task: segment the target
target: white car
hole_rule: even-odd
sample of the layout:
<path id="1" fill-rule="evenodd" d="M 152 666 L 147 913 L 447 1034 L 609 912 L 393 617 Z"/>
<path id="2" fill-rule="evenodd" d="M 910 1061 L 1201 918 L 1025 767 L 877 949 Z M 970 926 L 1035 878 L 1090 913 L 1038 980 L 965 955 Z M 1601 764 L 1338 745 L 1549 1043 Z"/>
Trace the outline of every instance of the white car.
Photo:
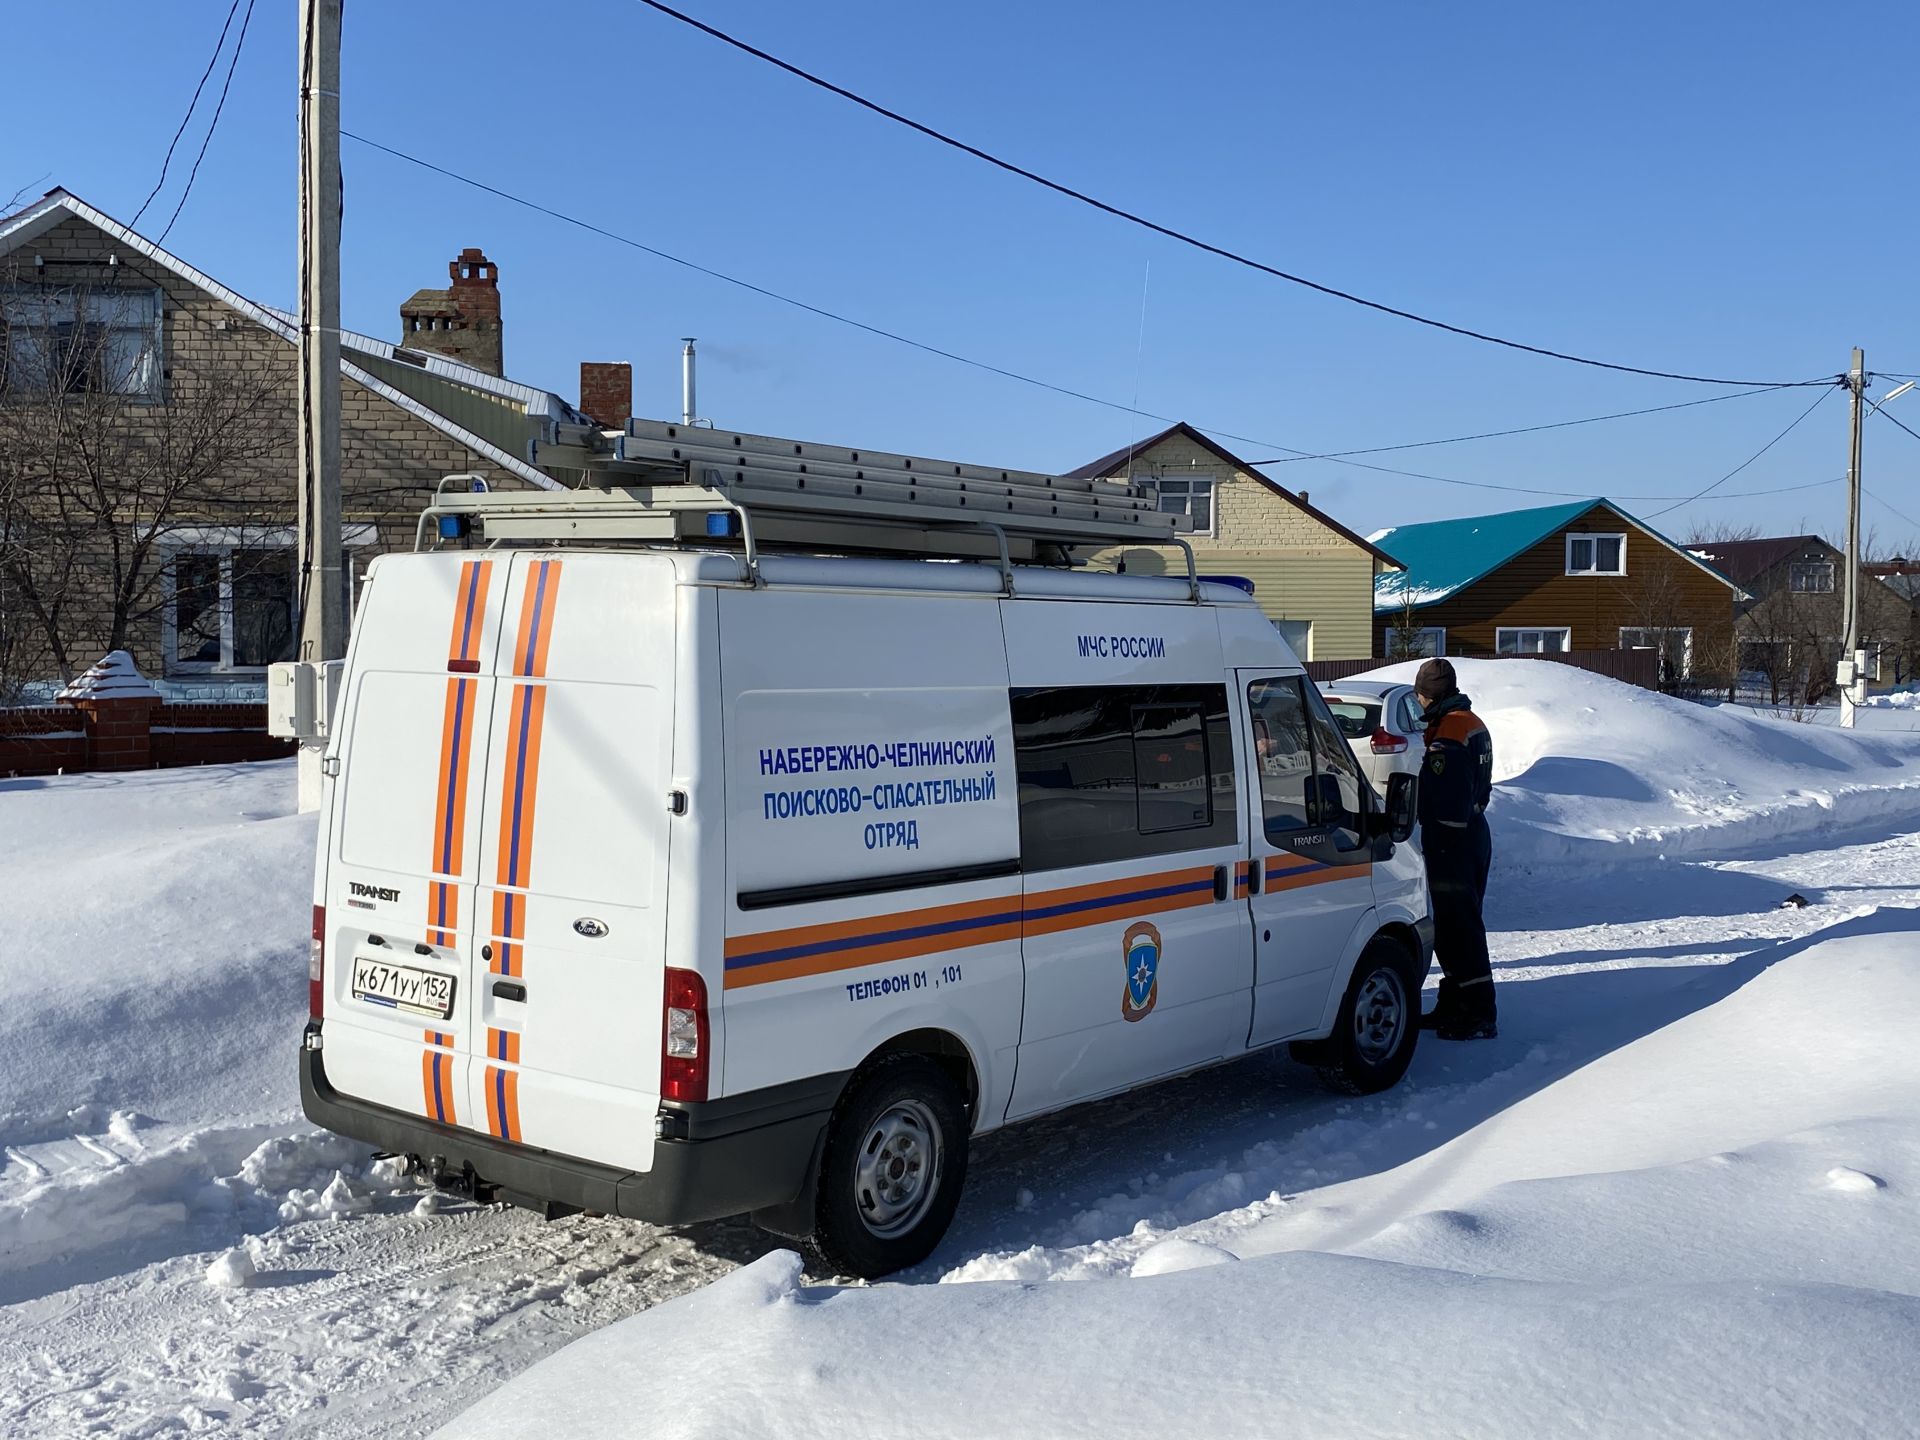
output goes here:
<path id="1" fill-rule="evenodd" d="M 1383 794 L 1393 774 L 1418 775 L 1424 753 L 1422 712 L 1411 686 L 1399 683 L 1346 679 L 1320 688 L 1336 723 L 1372 784 Z"/>

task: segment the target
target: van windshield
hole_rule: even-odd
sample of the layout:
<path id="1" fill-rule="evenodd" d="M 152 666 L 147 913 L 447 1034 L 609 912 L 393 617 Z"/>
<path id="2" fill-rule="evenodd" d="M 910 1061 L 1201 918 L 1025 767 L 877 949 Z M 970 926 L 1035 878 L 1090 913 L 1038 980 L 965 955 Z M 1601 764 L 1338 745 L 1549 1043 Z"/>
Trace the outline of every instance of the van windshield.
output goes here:
<path id="1" fill-rule="evenodd" d="M 1381 704 L 1329 699 L 1327 705 L 1342 735 L 1350 740 L 1368 738 L 1379 725 L 1382 709 Z"/>

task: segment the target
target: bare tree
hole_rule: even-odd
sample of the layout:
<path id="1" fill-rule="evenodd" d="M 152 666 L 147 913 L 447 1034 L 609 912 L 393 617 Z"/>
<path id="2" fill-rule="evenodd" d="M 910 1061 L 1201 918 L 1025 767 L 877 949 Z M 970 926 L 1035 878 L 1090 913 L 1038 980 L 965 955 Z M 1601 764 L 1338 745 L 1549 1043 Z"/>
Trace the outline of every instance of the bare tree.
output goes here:
<path id="1" fill-rule="evenodd" d="M 1695 526 L 1688 548 L 1695 548 L 1705 545 L 1743 542 L 1761 538 L 1763 530 L 1756 524 L 1744 524 L 1728 520 L 1716 520 Z"/>
<path id="2" fill-rule="evenodd" d="M 14 268 L 0 279 L 0 631 L 0 684 L 31 669 L 68 679 L 104 649 L 125 648 L 133 627 L 156 616 L 167 595 L 163 579 L 172 537 L 184 526 L 218 524 L 249 518 L 232 481 L 257 470 L 285 443 L 283 409 L 272 364 L 195 363 L 180 353 L 168 367 L 157 288 L 94 283 L 47 284 Z"/>
<path id="3" fill-rule="evenodd" d="M 1431 653 L 1424 640 L 1421 619 L 1409 596 L 1395 617 L 1387 632 L 1387 658 L 1397 660 L 1422 657 Z"/>

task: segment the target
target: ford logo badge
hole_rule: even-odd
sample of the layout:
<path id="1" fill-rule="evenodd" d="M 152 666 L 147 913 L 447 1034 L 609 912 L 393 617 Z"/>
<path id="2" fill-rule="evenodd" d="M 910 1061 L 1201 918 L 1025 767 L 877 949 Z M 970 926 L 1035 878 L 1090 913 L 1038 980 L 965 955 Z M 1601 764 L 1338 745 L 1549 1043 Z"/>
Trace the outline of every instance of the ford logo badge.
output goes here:
<path id="1" fill-rule="evenodd" d="M 573 922 L 573 929 L 580 935 L 587 938 L 601 938 L 608 934 L 608 926 L 599 919 L 591 917 L 582 917 Z"/>

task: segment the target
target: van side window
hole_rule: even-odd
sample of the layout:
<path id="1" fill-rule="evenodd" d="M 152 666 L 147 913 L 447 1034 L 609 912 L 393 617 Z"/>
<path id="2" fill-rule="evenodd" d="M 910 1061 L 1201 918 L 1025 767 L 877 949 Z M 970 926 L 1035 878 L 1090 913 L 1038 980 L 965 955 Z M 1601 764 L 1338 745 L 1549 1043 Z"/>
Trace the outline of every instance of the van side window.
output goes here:
<path id="1" fill-rule="evenodd" d="M 1248 701 L 1259 777 L 1264 827 L 1269 838 L 1277 841 L 1288 833 L 1312 826 L 1308 811 L 1307 788 L 1313 773 L 1312 744 L 1300 679 L 1290 678 L 1257 681 L 1249 687 Z"/>
<path id="2" fill-rule="evenodd" d="M 1132 744 L 1137 787 L 1138 830 L 1144 835 L 1210 826 L 1213 818 L 1204 712 L 1198 704 L 1178 705 L 1135 705 L 1132 714 Z"/>
<path id="3" fill-rule="evenodd" d="M 1341 849 L 1355 849 L 1364 843 L 1364 803 L 1370 788 L 1346 739 L 1341 732 L 1324 699 L 1314 687 L 1306 690 L 1307 713 L 1314 743 L 1316 767 L 1320 775 L 1333 777 L 1338 794 L 1338 808 L 1326 803 L 1322 808 L 1329 812 L 1317 816 L 1318 823 L 1331 828 L 1336 846 Z"/>
<path id="4" fill-rule="evenodd" d="M 1010 695 L 1018 772 L 1022 863 L 1029 872 L 1232 844 L 1238 839 L 1233 751 L 1224 686 L 1164 685 L 1160 686 L 1015 689 Z"/>

